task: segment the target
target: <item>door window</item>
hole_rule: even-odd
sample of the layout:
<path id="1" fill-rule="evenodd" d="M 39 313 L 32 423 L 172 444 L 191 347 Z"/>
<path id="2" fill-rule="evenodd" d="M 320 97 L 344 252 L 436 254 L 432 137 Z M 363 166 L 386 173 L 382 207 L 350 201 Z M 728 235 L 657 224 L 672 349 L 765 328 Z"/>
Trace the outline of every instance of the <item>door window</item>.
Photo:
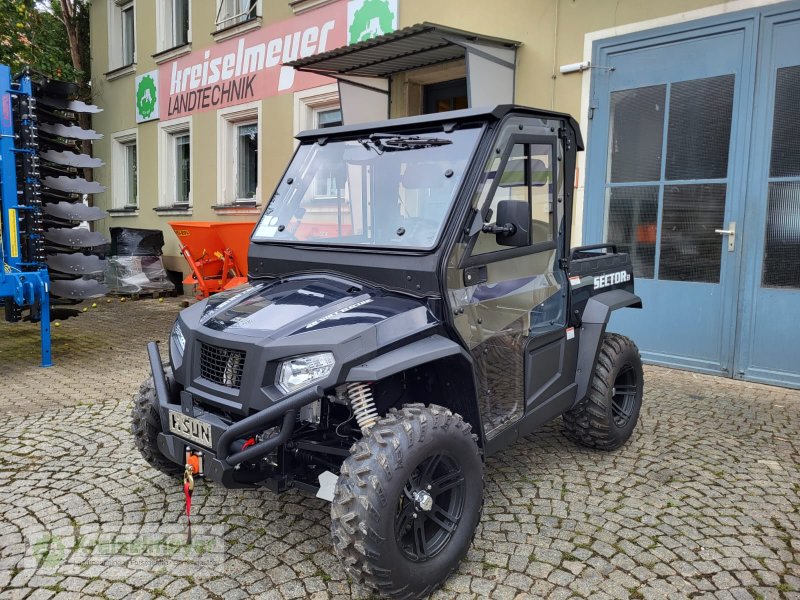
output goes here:
<path id="1" fill-rule="evenodd" d="M 762 286 L 800 289 L 800 182 L 796 180 L 800 175 L 800 146 L 797 142 L 800 137 L 800 107 L 797 102 L 800 91 L 800 66 L 778 68 L 776 83 L 768 194 L 766 229 L 762 278 Z"/>
<path id="2" fill-rule="evenodd" d="M 424 98 L 423 102 L 424 114 L 435 113 L 468 108 L 467 80 L 461 79 L 426 85 L 424 88 Z"/>
<path id="3" fill-rule="evenodd" d="M 735 78 L 733 74 L 611 92 L 611 108 L 608 181 L 606 211 L 606 241 L 617 243 L 621 250 L 630 253 L 636 277 L 669 280 L 719 283 L 723 239 L 715 230 L 723 227 L 725 208 Z"/>
<path id="4" fill-rule="evenodd" d="M 486 222 L 496 224 L 499 201 L 508 200 L 524 202 L 528 204 L 531 221 L 530 243 L 534 244 L 553 241 L 554 220 L 553 207 L 553 167 L 552 163 L 553 149 L 552 144 L 515 144 L 512 148 L 505 165 L 497 178 L 502 162 L 500 158 L 493 158 L 482 184 L 481 197 L 487 197 L 483 204 L 483 212 Z M 498 244 L 496 234 L 480 232 L 472 252 L 472 256 L 507 250 L 509 247 Z M 491 189 L 496 178 L 497 184 L 492 193 Z"/>

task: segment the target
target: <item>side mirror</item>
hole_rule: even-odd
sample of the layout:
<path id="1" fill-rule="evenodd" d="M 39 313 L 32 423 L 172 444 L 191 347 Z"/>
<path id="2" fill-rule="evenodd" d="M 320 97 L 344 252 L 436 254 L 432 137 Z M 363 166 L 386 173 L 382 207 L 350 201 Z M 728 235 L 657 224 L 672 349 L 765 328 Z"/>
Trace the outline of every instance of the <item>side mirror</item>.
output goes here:
<path id="1" fill-rule="evenodd" d="M 516 200 L 500 200 L 497 206 L 497 216 L 495 224 L 484 224 L 483 231 L 487 233 L 495 233 L 497 245 L 516 247 L 530 245 L 530 238 L 531 216 L 528 202 Z"/>

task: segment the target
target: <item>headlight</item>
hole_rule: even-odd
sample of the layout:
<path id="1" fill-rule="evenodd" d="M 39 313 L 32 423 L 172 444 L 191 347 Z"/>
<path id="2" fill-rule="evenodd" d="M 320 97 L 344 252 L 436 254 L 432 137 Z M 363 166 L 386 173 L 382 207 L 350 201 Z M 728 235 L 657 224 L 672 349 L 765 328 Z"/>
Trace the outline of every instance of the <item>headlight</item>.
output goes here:
<path id="1" fill-rule="evenodd" d="M 280 367 L 277 384 L 286 393 L 292 393 L 315 382 L 328 376 L 332 371 L 335 362 L 332 352 L 321 353 L 293 358 L 282 363 Z"/>
<path id="2" fill-rule="evenodd" d="M 179 325 L 176 320 L 172 333 L 172 337 L 181 355 L 184 353 L 185 345 L 185 338 Z"/>

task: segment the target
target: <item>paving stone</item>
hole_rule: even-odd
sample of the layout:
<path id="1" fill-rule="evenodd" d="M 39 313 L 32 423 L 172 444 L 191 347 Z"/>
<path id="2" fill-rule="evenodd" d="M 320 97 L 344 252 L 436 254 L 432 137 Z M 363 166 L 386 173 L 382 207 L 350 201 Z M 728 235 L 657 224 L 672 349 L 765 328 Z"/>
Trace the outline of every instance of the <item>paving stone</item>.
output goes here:
<path id="1" fill-rule="evenodd" d="M 614 453 L 591 452 L 564 439 L 558 420 L 486 461 L 486 511 L 466 560 L 433 598 L 707 598 L 746 600 L 799 597 L 800 518 L 800 392 L 647 366 L 645 400 L 639 425 L 630 442 Z M 193 534 L 205 526 L 225 532 L 221 555 L 200 565 L 185 558 L 86 552 L 86 541 L 141 541 L 145 525 L 165 535 L 169 527 L 184 526 L 181 484 L 147 467 L 133 446 L 128 423 L 131 399 L 148 373 L 145 343 L 153 339 L 165 340 L 179 307 L 179 299 L 103 304 L 53 330 L 55 368 L 38 368 L 38 328 L 28 324 L 0 324 L 0 358 L 6 378 L 0 393 L 0 513 L 0 598 L 238 598 L 368 599 L 372 592 L 350 581 L 334 556 L 329 536 L 329 505 L 291 491 L 278 497 L 267 491 L 221 489 L 201 482 L 194 496 Z M 34 541 L 52 535 L 46 561 L 39 561 Z"/>

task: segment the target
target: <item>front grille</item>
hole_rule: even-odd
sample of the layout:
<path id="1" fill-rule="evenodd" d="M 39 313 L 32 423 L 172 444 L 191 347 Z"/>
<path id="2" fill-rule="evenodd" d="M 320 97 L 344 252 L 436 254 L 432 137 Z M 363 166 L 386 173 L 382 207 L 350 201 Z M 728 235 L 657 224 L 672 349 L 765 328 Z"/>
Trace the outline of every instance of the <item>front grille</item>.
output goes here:
<path id="1" fill-rule="evenodd" d="M 201 342 L 200 367 L 201 377 L 215 383 L 236 389 L 240 388 L 246 352 L 238 350 L 222 348 Z"/>

